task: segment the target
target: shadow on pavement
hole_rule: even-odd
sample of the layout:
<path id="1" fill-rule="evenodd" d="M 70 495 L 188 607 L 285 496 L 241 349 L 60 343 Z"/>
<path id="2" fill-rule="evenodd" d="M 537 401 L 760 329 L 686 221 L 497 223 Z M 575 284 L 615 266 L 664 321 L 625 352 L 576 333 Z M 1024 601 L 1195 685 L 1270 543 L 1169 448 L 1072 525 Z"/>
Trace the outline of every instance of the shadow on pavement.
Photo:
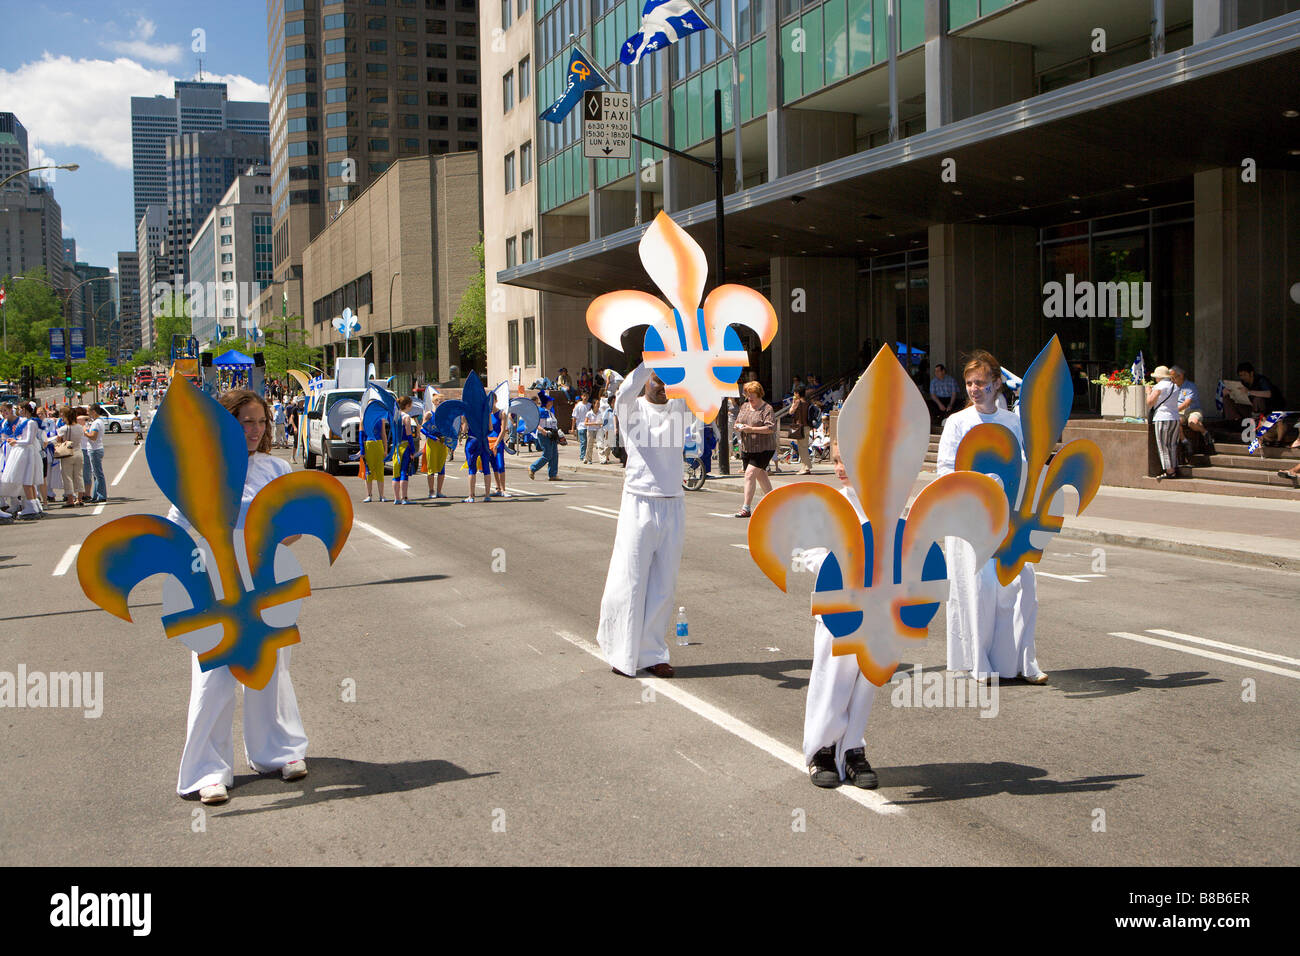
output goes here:
<path id="1" fill-rule="evenodd" d="M 809 676 L 797 677 L 786 672 L 793 671 L 811 672 L 812 663 L 811 659 L 788 659 L 763 662 L 727 662 L 715 664 L 690 666 L 674 665 L 676 680 L 695 678 L 706 678 L 755 675 L 776 682 L 777 687 L 783 689 L 802 689 L 808 687 Z"/>
<path id="2" fill-rule="evenodd" d="M 1063 692 L 1069 699 L 1088 699 L 1133 693 L 1143 689 L 1156 690 L 1170 690 L 1224 682 L 1219 678 L 1208 677 L 1208 672 L 1181 672 L 1155 677 L 1149 672 L 1140 668 L 1118 667 L 1051 671 L 1048 688 Z"/>
<path id="3" fill-rule="evenodd" d="M 373 763 L 340 758 L 318 757 L 309 759 L 309 775 L 301 781 L 286 784 L 274 773 L 263 775 L 249 773 L 237 775 L 231 793 L 232 799 L 282 794 L 286 797 L 268 806 L 213 812 L 222 817 L 253 814 L 288 808 L 298 808 L 333 800 L 417 790 L 440 784 L 497 775 L 496 771 L 472 774 L 455 764 L 444 760 L 407 761 L 389 764 Z"/>
<path id="4" fill-rule="evenodd" d="M 440 574 L 425 575 L 370 581 L 351 584 L 316 587 L 312 588 L 313 593 L 328 590 L 357 588 L 362 587 L 429 582 L 447 579 L 450 575 Z"/>
<path id="5" fill-rule="evenodd" d="M 1140 778 L 1142 774 L 1091 776 L 1074 780 L 1060 781 L 1047 779 L 1048 771 L 1040 768 L 1006 762 L 988 763 L 955 763 L 892 767 L 876 767 L 882 788 L 920 788 L 908 796 L 891 798 L 898 804 L 921 804 L 1006 794 L 1032 796 L 1105 791 L 1115 788 L 1118 781 Z"/>

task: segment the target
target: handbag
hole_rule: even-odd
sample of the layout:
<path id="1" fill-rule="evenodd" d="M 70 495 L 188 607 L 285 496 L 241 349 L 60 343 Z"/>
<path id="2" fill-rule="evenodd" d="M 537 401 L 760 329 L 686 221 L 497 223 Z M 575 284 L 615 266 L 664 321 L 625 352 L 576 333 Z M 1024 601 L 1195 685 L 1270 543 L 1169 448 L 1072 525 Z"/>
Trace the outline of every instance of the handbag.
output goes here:
<path id="1" fill-rule="evenodd" d="M 72 456 L 74 450 L 74 446 L 70 437 L 56 440 L 53 446 L 54 457 L 61 459 Z"/>

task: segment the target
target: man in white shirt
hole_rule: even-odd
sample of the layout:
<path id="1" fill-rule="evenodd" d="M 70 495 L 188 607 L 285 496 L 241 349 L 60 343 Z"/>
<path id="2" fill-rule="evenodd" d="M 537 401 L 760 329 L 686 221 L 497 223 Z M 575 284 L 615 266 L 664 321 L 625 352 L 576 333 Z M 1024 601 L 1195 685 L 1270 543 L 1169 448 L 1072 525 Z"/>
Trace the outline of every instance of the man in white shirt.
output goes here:
<path id="1" fill-rule="evenodd" d="M 602 602 L 597 640 L 613 671 L 629 678 L 642 668 L 659 677 L 673 677 L 665 635 L 670 620 L 684 538 L 683 452 L 688 431 L 698 426 L 683 399 L 667 400 L 665 384 L 642 363 L 630 374 L 617 393 L 614 405 L 627 457 L 621 510 Z"/>
<path id="2" fill-rule="evenodd" d="M 580 395 L 578 404 L 574 407 L 572 416 L 579 445 L 579 456 L 581 461 L 587 461 L 587 447 L 589 438 L 586 423 L 587 414 L 590 410 L 589 395 L 585 390 Z"/>
<path id="3" fill-rule="evenodd" d="M 277 397 L 272 408 L 273 438 L 273 445 L 276 447 L 284 447 L 285 443 L 285 434 L 286 414 L 283 402 Z"/>

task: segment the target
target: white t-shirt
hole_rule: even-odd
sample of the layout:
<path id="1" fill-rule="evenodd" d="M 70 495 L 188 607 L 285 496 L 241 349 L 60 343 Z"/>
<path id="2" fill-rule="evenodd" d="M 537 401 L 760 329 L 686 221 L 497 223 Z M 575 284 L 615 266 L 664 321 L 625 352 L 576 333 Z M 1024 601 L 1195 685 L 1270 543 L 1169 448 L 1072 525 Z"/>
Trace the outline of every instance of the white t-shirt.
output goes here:
<path id="1" fill-rule="evenodd" d="M 1156 397 L 1151 416 L 1151 421 L 1177 421 L 1179 417 L 1177 410 L 1178 398 L 1176 389 L 1171 379 L 1162 379 L 1155 385 L 1154 392 Z"/>
<path id="2" fill-rule="evenodd" d="M 88 420 L 83 429 L 83 440 L 81 446 L 83 450 L 103 450 L 103 444 L 102 435 L 104 427 L 103 418 Z"/>
<path id="3" fill-rule="evenodd" d="M 996 423 L 1009 428 L 1015 435 L 1023 450 L 1024 440 L 1019 416 L 1003 408 L 998 408 L 991 414 L 986 415 L 979 412 L 977 406 L 972 405 L 948 417 L 945 421 L 937 455 L 937 472 L 940 476 L 955 471 L 955 459 L 958 447 L 966 434 L 977 425 L 983 423 Z"/>
<path id="4" fill-rule="evenodd" d="M 57 433 L 60 439 L 71 441 L 76 447 L 80 448 L 85 447 L 84 438 L 84 430 L 81 425 L 74 423 L 72 425 L 64 424 L 59 427 Z"/>
<path id="5" fill-rule="evenodd" d="M 573 411 L 573 419 L 577 425 L 577 430 L 582 431 L 586 431 L 586 416 L 591 406 L 585 402 L 579 402 Z"/>
<path id="6" fill-rule="evenodd" d="M 624 491 L 648 497 L 683 497 L 684 449 L 687 433 L 699 425 L 683 399 L 673 399 L 662 405 L 653 403 L 639 395 L 652 373 L 642 364 L 622 383 L 615 400 L 615 408 L 627 458 L 625 473 Z"/>
<path id="7" fill-rule="evenodd" d="M 254 496 L 264 487 L 275 479 L 292 471 L 291 465 L 283 460 L 269 454 L 257 452 L 249 456 L 247 472 L 241 499 L 241 505 L 236 527 L 242 530 L 248 508 Z M 173 505 L 167 514 L 167 518 L 188 530 L 193 528 L 178 509 Z"/>

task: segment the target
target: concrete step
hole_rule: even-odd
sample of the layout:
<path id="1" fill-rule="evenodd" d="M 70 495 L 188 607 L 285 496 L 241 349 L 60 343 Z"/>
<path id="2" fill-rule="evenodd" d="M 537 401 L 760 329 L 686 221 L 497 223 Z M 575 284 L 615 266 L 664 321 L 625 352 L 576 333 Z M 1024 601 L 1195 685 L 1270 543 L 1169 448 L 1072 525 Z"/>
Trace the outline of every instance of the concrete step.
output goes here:
<path id="1" fill-rule="evenodd" d="M 1245 470 L 1275 471 L 1281 468 L 1288 468 L 1292 466 L 1292 460 L 1280 458 L 1263 458 L 1258 455 L 1239 455 L 1218 454 L 1211 456 L 1196 456 L 1202 463 L 1216 467 L 1229 468 L 1237 468 Z"/>
<path id="2" fill-rule="evenodd" d="M 1244 498 L 1262 498 L 1288 500 L 1300 502 L 1300 489 L 1290 489 L 1277 485 L 1267 485 L 1210 479 L 1201 477 L 1159 481 L 1152 477 L 1140 478 L 1138 487 L 1176 492 L 1197 492 Z"/>
<path id="3" fill-rule="evenodd" d="M 1216 451 L 1220 455 L 1258 459 L 1288 460 L 1293 462 L 1300 459 L 1300 450 L 1288 447 L 1279 447 L 1263 446 L 1253 455 L 1248 455 L 1246 444 L 1216 441 Z"/>
<path id="4" fill-rule="evenodd" d="M 1266 471 L 1253 469 L 1237 468 L 1184 466 L 1179 472 L 1187 472 L 1191 478 L 1218 480 L 1243 484 L 1273 485 L 1286 488 L 1293 487 L 1293 483 L 1276 475 L 1276 469 Z"/>

